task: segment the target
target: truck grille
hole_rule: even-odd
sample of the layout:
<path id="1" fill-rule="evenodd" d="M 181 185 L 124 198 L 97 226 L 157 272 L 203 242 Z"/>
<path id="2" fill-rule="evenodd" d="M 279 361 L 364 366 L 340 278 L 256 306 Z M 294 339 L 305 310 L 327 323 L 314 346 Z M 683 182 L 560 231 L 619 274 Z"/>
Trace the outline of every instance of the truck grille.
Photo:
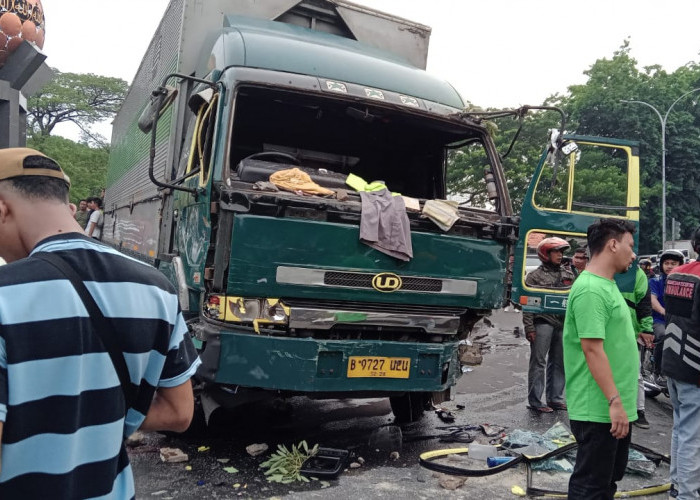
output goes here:
<path id="1" fill-rule="evenodd" d="M 428 293 L 450 295 L 477 296 L 479 278 L 454 279 L 450 278 L 435 278 L 415 276 L 403 276 L 388 272 L 369 273 L 365 272 L 342 271 L 290 266 L 278 266 L 276 273 L 276 283 L 283 284 L 326 287 L 333 288 L 374 289 L 373 284 L 388 285 L 386 290 L 375 289 L 378 293 L 394 291 L 408 293 Z"/>
<path id="2" fill-rule="evenodd" d="M 374 275 L 364 273 L 342 272 L 327 271 L 324 275 L 324 284 L 331 286 L 341 286 L 357 288 L 373 288 L 372 281 Z M 409 277 L 401 277 L 402 283 L 400 290 L 405 291 L 434 292 L 442 292 L 442 281 L 438 279 Z"/>

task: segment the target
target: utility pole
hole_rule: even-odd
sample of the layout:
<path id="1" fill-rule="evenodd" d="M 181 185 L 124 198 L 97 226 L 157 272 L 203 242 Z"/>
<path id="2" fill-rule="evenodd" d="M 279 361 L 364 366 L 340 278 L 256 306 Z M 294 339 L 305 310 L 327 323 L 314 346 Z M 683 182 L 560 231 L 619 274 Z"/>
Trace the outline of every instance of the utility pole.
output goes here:
<path id="1" fill-rule="evenodd" d="M 700 88 L 695 88 L 683 94 L 674 101 L 669 107 L 663 117 L 656 107 L 644 101 L 634 100 L 619 100 L 623 103 L 628 103 L 641 104 L 650 108 L 656 113 L 661 123 L 662 166 L 662 249 L 665 248 L 666 240 L 666 152 L 666 130 L 667 120 L 672 109 L 681 99 L 695 92 L 700 91 Z"/>

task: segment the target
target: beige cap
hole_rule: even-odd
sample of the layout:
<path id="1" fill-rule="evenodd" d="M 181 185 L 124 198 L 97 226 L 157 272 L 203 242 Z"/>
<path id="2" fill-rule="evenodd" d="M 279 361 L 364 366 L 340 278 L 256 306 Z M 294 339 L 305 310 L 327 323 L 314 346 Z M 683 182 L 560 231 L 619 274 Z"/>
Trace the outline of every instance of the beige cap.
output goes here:
<path id="1" fill-rule="evenodd" d="M 57 178 L 64 180 L 70 187 L 70 179 L 63 171 L 57 162 L 40 152 L 30 148 L 8 148 L 6 149 L 0 149 L 0 180 L 29 176 L 40 176 Z"/>

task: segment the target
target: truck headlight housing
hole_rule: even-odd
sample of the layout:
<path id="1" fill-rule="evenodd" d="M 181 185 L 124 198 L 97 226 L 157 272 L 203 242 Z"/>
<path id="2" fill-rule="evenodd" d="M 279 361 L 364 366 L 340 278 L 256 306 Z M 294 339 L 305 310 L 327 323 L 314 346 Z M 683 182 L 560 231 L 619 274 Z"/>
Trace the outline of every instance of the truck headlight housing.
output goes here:
<path id="1" fill-rule="evenodd" d="M 206 317 L 220 321 L 235 323 L 252 323 L 255 331 L 259 333 L 259 324 L 288 325 L 290 310 L 279 298 L 254 298 L 220 295 L 208 295 L 203 308 L 203 312 Z"/>

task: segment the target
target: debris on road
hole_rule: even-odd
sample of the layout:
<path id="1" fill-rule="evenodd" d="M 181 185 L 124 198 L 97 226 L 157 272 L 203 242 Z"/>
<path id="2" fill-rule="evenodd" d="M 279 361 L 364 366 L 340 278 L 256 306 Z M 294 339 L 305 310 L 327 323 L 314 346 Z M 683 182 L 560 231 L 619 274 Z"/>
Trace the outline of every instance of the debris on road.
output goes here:
<path id="1" fill-rule="evenodd" d="M 267 451 L 269 447 L 268 446 L 268 445 L 264 443 L 261 443 L 257 444 L 252 444 L 247 446 L 246 449 L 247 453 L 252 456 L 257 456 Z"/>
<path id="2" fill-rule="evenodd" d="M 490 437 L 495 437 L 500 435 L 504 432 L 504 428 L 502 427 L 489 424 L 481 424 L 480 427 L 485 436 Z"/>
<path id="3" fill-rule="evenodd" d="M 438 480 L 438 484 L 443 488 L 449 490 L 455 490 L 463 486 L 468 478 L 464 477 L 452 476 L 444 474 L 440 474 Z"/>
<path id="4" fill-rule="evenodd" d="M 459 348 L 459 360 L 462 365 L 471 365 L 469 366 L 481 365 L 483 361 L 483 355 L 481 354 L 479 346 L 475 345 L 461 345 Z"/>
<path id="5" fill-rule="evenodd" d="M 176 463 L 188 461 L 189 459 L 188 455 L 181 450 L 176 448 L 162 448 L 159 450 L 161 461 L 168 463 Z"/>
<path id="6" fill-rule="evenodd" d="M 358 462 L 351 462 L 349 466 L 350 469 L 356 469 L 361 467 L 361 464 Z"/>
<path id="7" fill-rule="evenodd" d="M 398 460 L 400 457 L 399 452 L 395 451 L 393 451 L 389 456 L 390 459 L 396 461 L 394 460 Z"/>
<path id="8" fill-rule="evenodd" d="M 145 437 L 143 433 L 136 431 L 126 438 L 125 443 L 127 447 L 136 447 L 142 445 L 145 441 Z"/>
<path id="9" fill-rule="evenodd" d="M 350 460 L 352 456 L 349 450 L 343 449 L 325 448 L 323 447 L 319 448 L 313 447 L 317 451 L 304 461 L 301 468 L 301 474 L 307 477 L 316 478 L 324 477 L 325 478 L 335 478 L 343 471 Z M 357 468 L 361 466 L 360 462 L 354 461 L 354 467 L 351 463 L 350 468 Z"/>
<path id="10" fill-rule="evenodd" d="M 403 441 L 403 433 L 400 427 L 395 425 L 386 425 L 373 430 L 368 439 L 368 445 L 370 449 L 374 449 L 378 452 L 388 452 L 402 449 Z"/>
<path id="11" fill-rule="evenodd" d="M 316 456 L 319 451 L 318 443 L 310 449 L 306 441 L 302 441 L 297 445 L 293 445 L 291 450 L 284 445 L 278 445 L 276 452 L 271 455 L 269 459 L 261 464 L 260 467 L 267 470 L 265 472 L 266 479 L 270 482 L 275 482 L 284 484 L 288 484 L 297 481 L 309 482 L 309 479 L 303 474 L 304 468 L 308 466 L 309 459 Z"/>
<path id="12" fill-rule="evenodd" d="M 455 420 L 455 416 L 448 410 L 444 408 L 438 408 L 435 410 L 436 414 L 440 420 L 446 423 L 453 423 Z"/>

